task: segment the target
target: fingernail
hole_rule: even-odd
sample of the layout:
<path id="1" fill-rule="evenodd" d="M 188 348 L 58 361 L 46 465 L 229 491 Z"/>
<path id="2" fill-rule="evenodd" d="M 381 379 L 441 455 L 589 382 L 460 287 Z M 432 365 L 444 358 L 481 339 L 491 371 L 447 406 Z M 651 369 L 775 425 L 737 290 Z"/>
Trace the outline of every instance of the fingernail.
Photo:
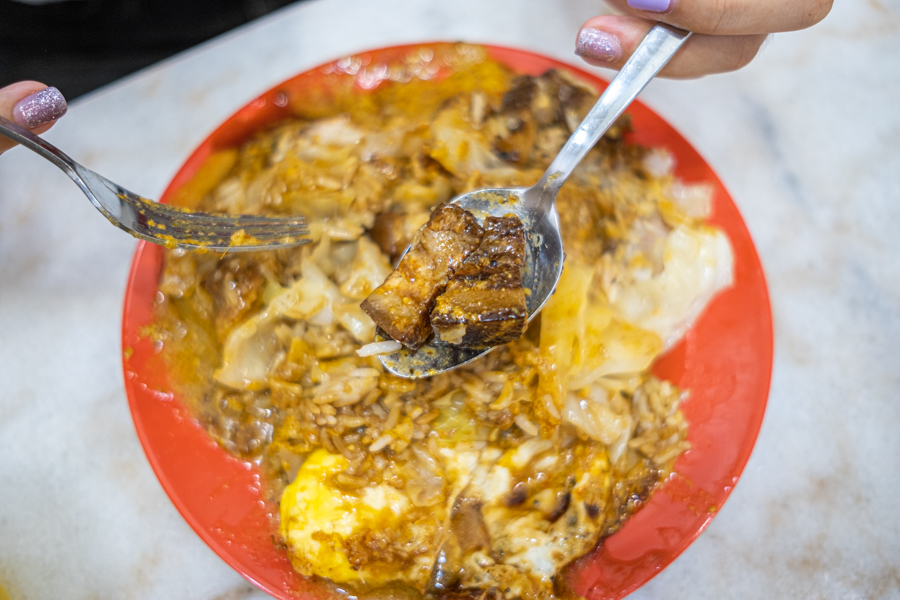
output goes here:
<path id="1" fill-rule="evenodd" d="M 660 13 L 668 13 L 674 8 L 674 0 L 626 0 L 629 6 L 637 10 Z"/>
<path id="2" fill-rule="evenodd" d="M 580 31 L 576 47 L 576 54 L 582 57 L 607 62 L 613 62 L 621 58 L 622 54 L 621 46 L 616 38 L 612 35 L 600 30 L 589 28 L 584 28 Z"/>
<path id="3" fill-rule="evenodd" d="M 20 100 L 13 109 L 13 116 L 19 124 L 30 129 L 52 122 L 64 115 L 67 111 L 67 104 L 61 92 L 56 87 L 47 87 Z"/>

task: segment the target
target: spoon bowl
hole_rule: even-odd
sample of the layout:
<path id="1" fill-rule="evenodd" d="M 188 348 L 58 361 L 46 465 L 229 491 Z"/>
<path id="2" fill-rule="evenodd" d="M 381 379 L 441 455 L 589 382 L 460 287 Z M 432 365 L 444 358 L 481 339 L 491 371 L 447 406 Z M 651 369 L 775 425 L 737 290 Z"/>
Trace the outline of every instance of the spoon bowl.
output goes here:
<path id="1" fill-rule="evenodd" d="M 552 294 L 561 274 L 564 260 L 563 247 L 558 215 L 553 204 L 548 211 L 539 211 L 541 190 L 537 185 L 530 188 L 484 189 L 460 195 L 450 202 L 470 211 L 481 223 L 488 216 L 499 217 L 514 214 L 522 223 L 526 232 L 525 263 L 522 273 L 523 286 L 526 291 L 526 303 L 529 322 L 535 317 Z M 407 378 L 425 377 L 463 365 L 490 351 L 491 349 L 468 349 L 432 340 L 429 344 L 414 352 L 404 347 L 395 352 L 378 356 L 387 370 L 396 375 Z M 380 328 L 376 335 L 376 341 L 386 341 L 391 339 Z"/>
<path id="2" fill-rule="evenodd" d="M 452 202 L 471 212 L 480 220 L 488 216 L 516 215 L 524 226 L 526 238 L 526 256 L 522 275 L 529 321 L 534 318 L 552 294 L 562 272 L 564 257 L 563 246 L 555 200 L 559 190 L 575 168 L 628 106 L 692 34 L 667 25 L 658 24 L 653 27 L 568 140 L 539 181 L 530 188 L 484 189 L 457 196 Z M 414 352 L 405 347 L 395 352 L 379 355 L 380 362 L 392 374 L 406 378 L 417 378 L 431 376 L 467 363 L 491 350 L 472 350 L 438 342 L 436 338 Z M 376 333 L 376 342 L 391 340 L 380 328 Z"/>

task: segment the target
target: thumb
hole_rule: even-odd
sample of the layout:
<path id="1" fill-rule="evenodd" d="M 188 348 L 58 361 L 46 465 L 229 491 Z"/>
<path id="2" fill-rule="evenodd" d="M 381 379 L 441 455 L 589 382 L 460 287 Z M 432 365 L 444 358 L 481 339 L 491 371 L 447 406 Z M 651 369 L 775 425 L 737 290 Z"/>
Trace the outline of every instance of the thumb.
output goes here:
<path id="1" fill-rule="evenodd" d="M 0 88 L 0 116 L 13 121 L 37 134 L 42 133 L 50 128 L 55 121 L 66 113 L 67 105 L 64 97 L 57 89 L 34 81 L 23 81 Z M 14 146 L 13 142 L 4 136 L 0 136 L 0 154 Z"/>

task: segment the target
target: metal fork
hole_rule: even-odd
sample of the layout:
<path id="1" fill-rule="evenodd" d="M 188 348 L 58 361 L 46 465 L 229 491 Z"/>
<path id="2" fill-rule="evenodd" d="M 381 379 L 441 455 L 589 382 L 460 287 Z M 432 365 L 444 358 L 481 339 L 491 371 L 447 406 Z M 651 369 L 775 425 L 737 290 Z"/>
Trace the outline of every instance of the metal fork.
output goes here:
<path id="1" fill-rule="evenodd" d="M 302 217 L 281 218 L 250 215 L 222 215 L 188 210 L 151 201 L 135 194 L 81 165 L 43 139 L 15 123 L 0 116 L 0 133 L 45 158 L 65 172 L 79 187 L 92 203 L 110 222 L 138 238 L 171 248 L 178 247 L 215 251 L 256 251 L 303 244 L 310 241 L 307 225 Z"/>

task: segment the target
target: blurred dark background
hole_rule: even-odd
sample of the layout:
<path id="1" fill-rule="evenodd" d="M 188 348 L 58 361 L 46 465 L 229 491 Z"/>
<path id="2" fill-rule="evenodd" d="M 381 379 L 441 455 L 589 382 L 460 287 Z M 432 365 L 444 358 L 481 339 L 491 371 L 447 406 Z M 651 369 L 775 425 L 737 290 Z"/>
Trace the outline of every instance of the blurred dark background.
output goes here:
<path id="1" fill-rule="evenodd" d="M 31 79 L 58 87 L 69 101 L 106 84 L 241 25 L 301 0 L 69 0 L 52 2 L 0 0 L 0 87 L 16 81 Z"/>

